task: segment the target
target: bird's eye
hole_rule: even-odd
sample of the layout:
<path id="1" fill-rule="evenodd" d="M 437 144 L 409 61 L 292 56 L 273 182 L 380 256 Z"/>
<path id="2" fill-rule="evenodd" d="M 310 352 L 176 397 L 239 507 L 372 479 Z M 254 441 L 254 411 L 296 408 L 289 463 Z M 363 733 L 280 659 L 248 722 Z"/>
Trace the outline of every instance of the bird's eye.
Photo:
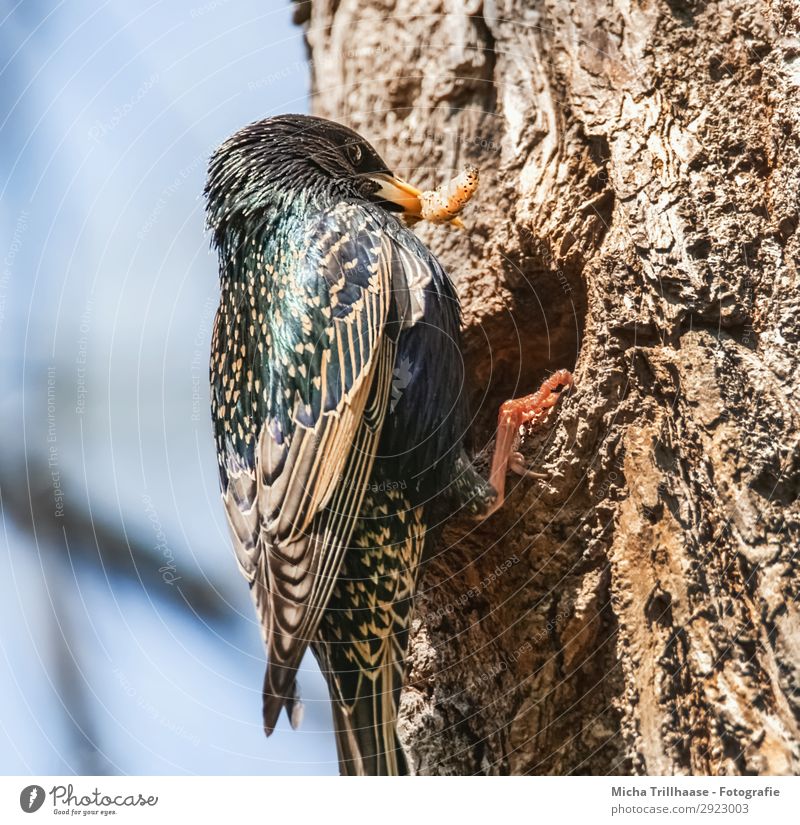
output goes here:
<path id="1" fill-rule="evenodd" d="M 355 143 L 347 145 L 346 150 L 348 158 L 353 166 L 358 166 L 362 159 L 362 149 L 360 145 Z"/>

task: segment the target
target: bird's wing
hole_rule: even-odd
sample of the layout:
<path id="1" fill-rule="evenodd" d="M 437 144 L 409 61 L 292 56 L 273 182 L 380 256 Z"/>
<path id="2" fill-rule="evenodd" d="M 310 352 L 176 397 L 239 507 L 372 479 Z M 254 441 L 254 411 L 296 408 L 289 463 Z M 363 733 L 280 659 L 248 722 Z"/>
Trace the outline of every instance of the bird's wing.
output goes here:
<path id="1" fill-rule="evenodd" d="M 273 289 L 292 290 L 295 301 L 281 302 L 281 311 L 292 316 L 267 319 L 266 361 L 273 373 L 262 375 L 264 396 L 269 400 L 259 427 L 252 461 L 242 461 L 242 450 L 235 450 L 228 468 L 224 500 L 239 562 L 250 580 L 268 647 L 269 663 L 264 686 L 264 725 L 270 733 L 284 704 L 294 724 L 295 672 L 329 599 L 366 488 L 390 395 L 397 334 L 409 315 L 417 315 L 423 296 L 424 266 L 388 233 L 378 210 L 343 204 L 320 217 L 296 251 L 291 278 L 273 280 Z"/>

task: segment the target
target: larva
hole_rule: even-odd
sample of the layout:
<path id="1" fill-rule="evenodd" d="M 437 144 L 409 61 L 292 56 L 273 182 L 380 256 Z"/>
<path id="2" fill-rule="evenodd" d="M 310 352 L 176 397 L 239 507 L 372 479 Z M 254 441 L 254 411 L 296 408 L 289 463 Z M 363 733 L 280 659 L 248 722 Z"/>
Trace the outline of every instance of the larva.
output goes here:
<path id="1" fill-rule="evenodd" d="M 476 166 L 467 166 L 460 174 L 435 189 L 422 192 L 419 197 L 421 205 L 421 219 L 434 223 L 441 223 L 452 222 L 460 226 L 459 214 L 475 193 L 479 180 L 479 173 Z"/>

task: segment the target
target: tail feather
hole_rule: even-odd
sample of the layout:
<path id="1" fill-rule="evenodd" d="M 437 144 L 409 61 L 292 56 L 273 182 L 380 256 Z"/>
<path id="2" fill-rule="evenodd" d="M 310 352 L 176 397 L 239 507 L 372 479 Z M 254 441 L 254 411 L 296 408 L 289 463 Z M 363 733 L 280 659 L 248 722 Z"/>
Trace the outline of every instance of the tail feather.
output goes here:
<path id="1" fill-rule="evenodd" d="M 332 691 L 332 702 L 338 757 L 341 775 L 393 776 L 409 774 L 408 763 L 396 731 L 397 702 L 402 681 L 396 662 L 387 659 L 372 679 L 368 679 L 362 674 L 357 680 L 359 687 L 356 700 L 350 703 L 344 701 L 340 693 L 341 683 L 335 678 L 336 689 Z M 283 695 L 276 694 L 270 684 L 269 667 L 265 675 L 263 701 L 264 726 L 267 737 L 273 732 L 282 709 L 286 711 L 292 728 L 298 728 L 304 714 L 296 679 L 292 682 L 290 691 Z M 322 657 L 320 662 L 324 669 L 327 661 Z M 324 653 L 315 646 L 315 654 Z"/>
<path id="2" fill-rule="evenodd" d="M 338 756 L 341 774 L 347 776 L 397 776 L 409 774 L 408 763 L 396 731 L 396 717 L 391 688 L 381 692 L 380 679 L 375 684 L 375 691 L 372 696 L 362 696 L 351 709 L 337 701 L 332 702 Z"/>
<path id="3" fill-rule="evenodd" d="M 312 646 L 328 684 L 332 703 L 341 773 L 345 775 L 407 775 L 410 769 L 397 734 L 397 713 L 403 684 L 413 598 L 425 534 L 422 507 L 412 507 L 400 490 L 366 494 L 364 508 L 371 516 L 358 522 L 341 570 Z"/>
<path id="4" fill-rule="evenodd" d="M 380 635 L 373 624 L 366 623 L 361 626 L 365 637 L 374 644 L 370 647 L 351 639 L 349 643 L 319 638 L 311 645 L 329 686 L 341 775 L 405 776 L 411 772 L 397 733 L 397 713 L 403 683 L 404 657 L 408 633 L 403 628 L 392 634 L 385 629 Z M 334 627 L 333 635 L 338 629 L 335 618 L 327 616 L 321 627 L 321 637 Z"/>
<path id="5" fill-rule="evenodd" d="M 304 712 L 304 708 L 300 697 L 297 680 L 293 679 L 290 685 L 289 691 L 284 694 L 277 693 L 272 685 L 272 675 L 268 664 L 265 675 L 262 698 L 263 698 L 263 724 L 266 735 L 270 736 L 276 726 L 281 710 L 285 709 L 288 718 L 293 729 L 297 729 L 301 724 Z"/>

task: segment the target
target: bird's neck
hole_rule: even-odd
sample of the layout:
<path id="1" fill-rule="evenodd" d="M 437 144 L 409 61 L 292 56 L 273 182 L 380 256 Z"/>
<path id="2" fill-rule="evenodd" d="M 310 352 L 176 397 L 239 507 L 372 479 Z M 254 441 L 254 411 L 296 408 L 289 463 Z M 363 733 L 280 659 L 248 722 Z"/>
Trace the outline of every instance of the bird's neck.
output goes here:
<path id="1" fill-rule="evenodd" d="M 222 280 L 240 281 L 247 278 L 252 271 L 253 257 L 260 255 L 268 262 L 279 256 L 282 249 L 297 245 L 303 235 L 307 222 L 323 211 L 332 207 L 341 200 L 341 193 L 318 188 L 311 193 L 307 189 L 275 189 L 266 200 L 262 200 L 250 210 L 243 210 L 235 220 L 230 221 L 217 241 L 220 258 L 220 272 Z"/>

